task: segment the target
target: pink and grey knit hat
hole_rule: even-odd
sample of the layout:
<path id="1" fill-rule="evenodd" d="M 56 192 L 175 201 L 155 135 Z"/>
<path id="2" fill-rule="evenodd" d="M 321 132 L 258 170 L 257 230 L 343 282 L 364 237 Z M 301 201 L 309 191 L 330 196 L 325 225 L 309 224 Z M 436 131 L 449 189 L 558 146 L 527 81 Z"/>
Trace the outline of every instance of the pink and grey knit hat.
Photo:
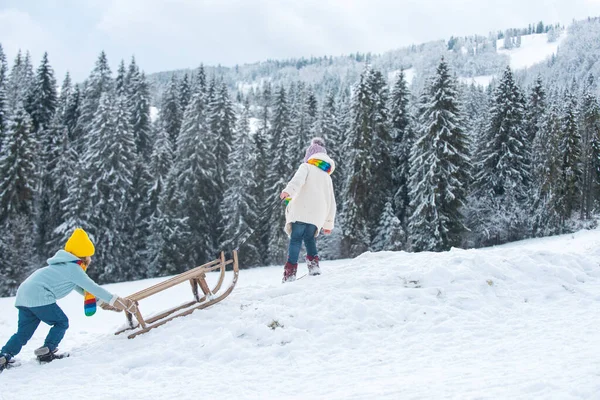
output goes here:
<path id="1" fill-rule="evenodd" d="M 323 138 L 319 137 L 316 137 L 311 140 L 311 144 L 310 145 L 306 150 L 305 156 L 303 162 L 307 162 L 309 158 L 313 155 L 317 153 L 323 153 L 327 154 L 327 151 L 325 147 L 325 143 Z"/>

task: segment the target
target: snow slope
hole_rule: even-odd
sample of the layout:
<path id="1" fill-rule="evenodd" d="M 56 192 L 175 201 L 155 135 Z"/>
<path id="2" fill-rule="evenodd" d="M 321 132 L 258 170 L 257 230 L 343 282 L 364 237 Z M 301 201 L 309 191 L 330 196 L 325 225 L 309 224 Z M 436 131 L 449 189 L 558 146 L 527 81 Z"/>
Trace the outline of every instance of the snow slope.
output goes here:
<path id="1" fill-rule="evenodd" d="M 280 285 L 281 266 L 241 271 L 239 284 L 229 298 L 211 308 L 178 319 L 133 340 L 112 333 L 125 322 L 122 314 L 100 311 L 90 318 L 83 316 L 83 299 L 75 293 L 60 302 L 72 321 L 61 348 L 71 352 L 71 357 L 41 366 L 33 360 L 33 350 L 41 344 L 48 328 L 42 327 L 20 355 L 23 365 L 0 374 L 0 396 L 1 400 L 83 398 L 108 399 L 390 399 L 600 399 L 600 230 L 556 237 L 524 241 L 487 249 L 412 254 L 401 252 L 366 253 L 354 259 L 323 262 L 321 277 L 307 277 L 290 284 Z M 186 284 L 171 292 L 140 303 L 145 313 L 162 310 L 192 297 Z M 12 298 L 0 299 L 0 341 L 4 341 L 16 330 L 17 313 Z M 125 296 L 159 280 L 106 285 L 108 289 Z"/>
<path id="2" fill-rule="evenodd" d="M 537 63 L 541 62 L 555 54 L 556 54 L 561 43 L 567 36 L 564 31 L 561 36 L 554 42 L 550 43 L 548 42 L 546 33 L 522 36 L 522 42 L 520 47 L 508 50 L 503 48 L 504 42 L 503 38 L 497 41 L 498 54 L 507 54 L 510 58 L 510 66 L 513 70 L 525 68 L 528 68 Z"/>

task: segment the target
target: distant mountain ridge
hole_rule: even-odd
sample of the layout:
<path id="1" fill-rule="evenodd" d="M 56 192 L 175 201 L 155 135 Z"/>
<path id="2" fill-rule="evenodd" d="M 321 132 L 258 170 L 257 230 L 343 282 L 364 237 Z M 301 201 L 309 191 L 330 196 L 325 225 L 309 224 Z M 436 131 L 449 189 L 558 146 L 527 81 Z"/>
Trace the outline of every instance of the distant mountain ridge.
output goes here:
<path id="1" fill-rule="evenodd" d="M 382 54 L 360 53 L 338 56 L 329 56 L 267 61 L 229 67 L 204 65 L 208 77 L 215 76 L 223 79 L 234 94 L 241 92 L 245 94 L 267 82 L 273 85 L 288 85 L 292 82 L 301 81 L 311 85 L 316 95 L 321 99 L 327 91 L 338 93 L 345 91 L 356 82 L 366 62 L 390 79 L 401 69 L 409 70 L 412 93 L 420 92 L 427 77 L 432 74 L 441 57 L 445 58 L 454 73 L 465 83 L 488 84 L 494 76 L 498 76 L 506 65 L 513 67 L 521 84 L 530 85 L 539 73 L 544 80 L 564 86 L 574 78 L 579 79 L 591 73 L 596 76 L 600 74 L 600 19 L 596 17 L 577 21 L 566 27 L 556 25 L 547 27 L 540 33 L 535 29 L 509 29 L 503 32 L 491 33 L 487 36 L 477 35 L 433 41 L 389 51 Z M 150 74 L 148 77 L 152 87 L 153 103 L 159 104 L 164 89 L 173 75 L 179 78 L 186 74 L 192 74 L 197 65 L 191 68 Z M 525 71 L 518 70 L 526 63 Z M 520 58 L 516 63 L 513 58 Z"/>

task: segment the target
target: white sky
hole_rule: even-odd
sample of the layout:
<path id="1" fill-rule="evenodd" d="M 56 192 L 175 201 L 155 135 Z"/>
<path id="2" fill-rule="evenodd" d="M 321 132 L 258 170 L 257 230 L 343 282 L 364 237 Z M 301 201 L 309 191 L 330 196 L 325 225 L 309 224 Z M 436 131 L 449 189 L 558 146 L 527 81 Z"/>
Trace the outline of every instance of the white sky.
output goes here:
<path id="1" fill-rule="evenodd" d="M 68 69 L 76 81 L 81 81 L 89 74 L 100 51 L 105 50 L 114 70 L 121 58 L 128 61 L 133 54 L 142 68 L 148 73 L 181 68 L 193 68 L 200 64 L 229 66 L 275 58 L 348 54 L 356 51 L 377 53 L 415 43 L 448 38 L 452 35 L 485 34 L 492 30 L 520 27 L 539 21 L 568 24 L 571 20 L 600 15 L 600 0 L 401 0 L 89 0 L 0 0 L 0 41 L 11 65 L 19 48 L 30 51 L 36 67 L 44 51 L 48 51 L 51 63 L 60 81 Z"/>

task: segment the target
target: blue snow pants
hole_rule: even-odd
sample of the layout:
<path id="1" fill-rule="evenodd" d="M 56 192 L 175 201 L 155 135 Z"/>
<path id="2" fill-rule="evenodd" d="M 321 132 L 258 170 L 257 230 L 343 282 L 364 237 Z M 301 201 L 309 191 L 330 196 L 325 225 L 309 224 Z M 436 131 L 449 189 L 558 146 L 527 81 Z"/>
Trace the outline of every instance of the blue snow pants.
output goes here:
<path id="1" fill-rule="evenodd" d="M 13 335 L 2 349 L 1 352 L 13 357 L 17 355 L 25 344 L 30 340 L 41 321 L 52 326 L 45 340 L 44 345 L 52 351 L 57 348 L 64 336 L 69 326 L 68 319 L 60 307 L 55 303 L 38 307 L 28 307 L 18 306 L 19 313 L 18 320 L 18 331 Z"/>
<path id="2" fill-rule="evenodd" d="M 306 249 L 307 255 L 315 257 L 317 255 L 317 251 L 315 234 L 318 228 L 314 225 L 302 222 L 292 222 L 292 229 L 288 251 L 288 262 L 292 264 L 297 264 L 302 243 L 304 241 Z"/>

